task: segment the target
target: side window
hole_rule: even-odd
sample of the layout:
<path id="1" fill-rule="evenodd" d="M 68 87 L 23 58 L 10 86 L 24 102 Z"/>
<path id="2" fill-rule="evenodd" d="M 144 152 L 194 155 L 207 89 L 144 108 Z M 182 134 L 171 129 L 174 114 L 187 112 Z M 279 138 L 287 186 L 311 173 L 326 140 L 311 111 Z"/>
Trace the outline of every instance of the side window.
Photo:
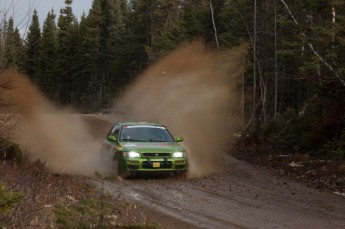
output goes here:
<path id="1" fill-rule="evenodd" d="M 111 130 L 108 135 L 108 136 L 111 135 L 113 135 L 117 140 L 119 133 L 120 129 L 120 125 L 115 125 Z"/>
<path id="2" fill-rule="evenodd" d="M 117 126 L 116 124 L 110 131 L 109 130 L 108 136 L 113 135 Z"/>
<path id="3" fill-rule="evenodd" d="M 117 137 L 118 133 L 119 135 L 120 125 L 116 125 L 109 131 L 108 136 L 110 135 L 114 135 L 113 136 Z"/>
<path id="4" fill-rule="evenodd" d="M 118 139 L 120 130 L 120 125 L 117 125 L 115 128 L 114 132 L 113 136 L 114 135 L 116 139 Z"/>

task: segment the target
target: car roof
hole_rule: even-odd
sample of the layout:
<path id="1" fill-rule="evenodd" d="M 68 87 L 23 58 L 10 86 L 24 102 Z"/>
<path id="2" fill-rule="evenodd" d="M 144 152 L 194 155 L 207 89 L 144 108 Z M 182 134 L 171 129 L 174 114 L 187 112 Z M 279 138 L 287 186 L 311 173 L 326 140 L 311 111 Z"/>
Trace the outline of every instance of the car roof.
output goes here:
<path id="1" fill-rule="evenodd" d="M 152 126 L 163 126 L 159 123 L 147 122 L 123 122 L 119 123 L 119 124 L 127 126 L 136 126 L 140 125 L 149 126 L 147 125 Z"/>

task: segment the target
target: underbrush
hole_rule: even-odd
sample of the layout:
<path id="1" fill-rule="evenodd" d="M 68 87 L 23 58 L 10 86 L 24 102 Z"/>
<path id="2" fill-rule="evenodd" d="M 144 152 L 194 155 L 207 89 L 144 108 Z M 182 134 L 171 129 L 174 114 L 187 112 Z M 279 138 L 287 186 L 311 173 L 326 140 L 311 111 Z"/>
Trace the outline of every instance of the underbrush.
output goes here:
<path id="1" fill-rule="evenodd" d="M 268 169 L 273 170 L 280 176 L 285 175 L 293 177 L 305 182 L 311 187 L 329 190 L 337 192 L 345 193 L 345 116 L 342 111 L 336 110 L 339 107 L 334 105 L 333 111 L 327 101 L 323 103 L 319 102 L 307 105 L 304 110 L 297 112 L 293 109 L 289 109 L 274 120 L 272 120 L 255 133 L 246 133 L 241 135 L 247 138 L 239 138 L 234 150 L 235 157 L 248 161 L 257 166 L 264 167 Z"/>
<path id="2" fill-rule="evenodd" d="M 43 162 L 39 160 L 32 162 L 28 156 L 30 154 L 20 151 L 19 146 L 3 140 L 0 144 L 0 155 L 2 155 L 0 162 L 0 228 L 146 228 L 156 228 L 156 224 L 149 224 L 144 215 L 140 215 L 140 209 L 135 205 L 118 200 L 89 184 L 89 178 L 78 176 L 73 176 L 52 173 Z"/>
<path id="3" fill-rule="evenodd" d="M 23 154 L 19 147 L 19 145 L 8 141 L 8 140 L 5 139 L 0 137 L 0 161 L 9 161 L 14 163 L 19 164 L 23 161 Z"/>
<path id="4" fill-rule="evenodd" d="M 271 146 L 270 154 L 281 151 L 288 151 L 291 153 L 307 154 L 314 158 L 328 160 L 345 161 L 345 114 L 341 113 L 339 117 L 337 117 L 338 112 L 332 110 L 321 103 L 314 103 L 306 106 L 304 110 L 297 112 L 292 109 L 288 109 L 276 119 L 269 122 L 263 127 L 261 132 L 257 133 L 257 145 Z"/>

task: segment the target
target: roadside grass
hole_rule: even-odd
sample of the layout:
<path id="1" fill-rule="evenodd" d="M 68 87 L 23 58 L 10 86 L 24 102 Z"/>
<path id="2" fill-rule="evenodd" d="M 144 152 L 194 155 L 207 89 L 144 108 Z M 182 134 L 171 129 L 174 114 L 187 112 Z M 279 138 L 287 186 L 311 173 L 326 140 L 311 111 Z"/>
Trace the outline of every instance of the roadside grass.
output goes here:
<path id="1" fill-rule="evenodd" d="M 102 228 L 142 228 L 146 229 L 157 228 L 156 224 L 149 224 L 145 216 L 140 213 L 139 207 L 132 203 L 129 203 L 115 199 L 106 193 L 101 189 L 89 184 L 89 177 L 67 175 L 62 173 L 52 173 L 44 161 L 37 160 L 33 161 L 30 157 L 30 150 L 22 151 L 18 145 L 11 142 L 11 140 L 16 138 L 16 133 L 20 132 L 22 127 L 20 117 L 4 110 L 0 110 L 0 205 L 0 228 Z M 103 177 L 99 174 L 96 174 L 98 179 L 115 181 L 115 177 Z"/>
<path id="2" fill-rule="evenodd" d="M 8 191 L 5 185 L 1 182 L 0 183 L 0 228 L 2 228 L 5 226 L 5 222 L 9 220 L 10 219 L 14 209 L 15 205 L 19 202 L 22 197 L 22 193 L 18 192 L 14 192 Z"/>
<path id="3" fill-rule="evenodd" d="M 17 160 L 16 157 L 2 157 L 0 160 L 0 228 L 91 228 L 131 228 L 154 229 L 159 227 L 155 224 L 149 224 L 145 216 L 140 213 L 140 207 L 134 204 L 115 199 L 101 189 L 89 184 L 89 178 L 81 176 L 74 176 L 52 173 L 43 161 L 31 161 L 28 152 L 16 151 L 16 155 L 20 155 L 21 160 Z M 10 142 L 6 142 L 6 144 L 0 145 L 0 155 L 4 155 L 4 150 Z M 110 178 L 98 177 L 103 181 Z"/>
<path id="4" fill-rule="evenodd" d="M 20 164 L 16 164 L 6 161 L 1 161 L 0 170 L 1 174 L 0 183 L 0 228 L 91 228 L 134 228 L 153 229 L 159 227 L 155 224 L 148 224 L 144 215 L 138 214 L 139 207 L 134 204 L 118 200 L 101 190 L 92 185 L 88 184 L 88 178 L 84 177 L 51 173 L 44 163 L 40 161 L 31 162 L 26 159 Z"/>
<path id="5" fill-rule="evenodd" d="M 131 217 L 127 217 L 133 212 L 131 210 L 138 207 L 134 204 L 116 200 L 108 193 L 106 193 L 103 185 L 105 180 L 114 180 L 113 178 L 103 177 L 97 172 L 95 172 L 96 177 L 103 183 L 100 189 L 93 186 L 85 185 L 84 187 L 86 191 L 84 196 L 79 200 L 67 206 L 57 206 L 53 209 L 56 216 L 58 225 L 61 228 L 77 228 L 84 229 L 101 228 L 105 229 L 109 228 L 134 229 L 134 228 L 141 229 L 154 229 L 158 228 L 158 224 L 150 224 L 146 223 L 145 217 L 137 217 L 137 214 L 133 214 Z"/>

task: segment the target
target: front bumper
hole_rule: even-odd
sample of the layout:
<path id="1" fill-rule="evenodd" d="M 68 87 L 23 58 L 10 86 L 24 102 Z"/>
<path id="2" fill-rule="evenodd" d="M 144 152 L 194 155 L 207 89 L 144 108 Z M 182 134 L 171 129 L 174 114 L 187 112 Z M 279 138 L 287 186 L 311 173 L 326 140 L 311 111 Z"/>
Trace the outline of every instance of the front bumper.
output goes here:
<path id="1" fill-rule="evenodd" d="M 187 171 L 188 169 L 188 162 L 187 158 L 121 158 L 120 163 L 120 170 L 124 171 L 143 171 L 152 172 L 156 171 L 160 172 L 165 171 Z"/>

